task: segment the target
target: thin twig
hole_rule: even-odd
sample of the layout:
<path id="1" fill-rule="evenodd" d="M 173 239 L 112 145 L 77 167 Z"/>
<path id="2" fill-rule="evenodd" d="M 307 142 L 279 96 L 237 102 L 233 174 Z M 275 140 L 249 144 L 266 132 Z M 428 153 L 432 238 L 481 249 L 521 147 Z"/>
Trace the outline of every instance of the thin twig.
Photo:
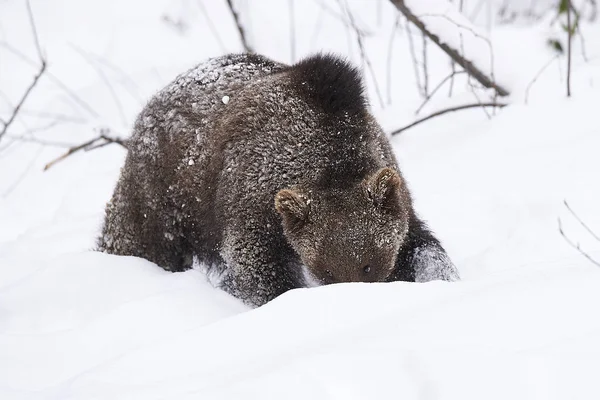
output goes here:
<path id="1" fill-rule="evenodd" d="M 48 70 L 45 74 L 49 80 L 53 82 L 60 88 L 73 100 L 91 116 L 95 118 L 99 118 L 99 114 L 88 104 L 82 99 L 73 92 L 69 87 L 53 74 Z M 37 62 L 32 60 L 19 50 L 4 41 L 0 41 L 0 45 L 30 65 L 37 67 Z"/>
<path id="2" fill-rule="evenodd" d="M 530 90 L 533 85 L 539 78 L 542 74 L 552 63 L 554 61 L 559 57 L 559 54 L 558 54 L 554 56 L 546 63 L 544 65 L 536 74 L 532 80 L 527 86 L 525 93 L 525 97 L 524 101 L 526 105 L 528 103 L 529 93 Z"/>
<path id="3" fill-rule="evenodd" d="M 459 70 L 461 71 L 454 71 L 443 79 L 431 92 L 426 98 L 416 111 L 415 114 L 419 115 L 419 113 L 422 109 L 443 85 L 449 80 L 453 79 L 455 75 L 457 75 L 467 73 L 463 70 Z"/>
<path id="4" fill-rule="evenodd" d="M 565 199 L 563 202 L 566 207 L 573 216 L 582 226 L 594 239 L 600 242 L 600 236 L 598 236 L 595 232 L 591 230 L 588 225 L 584 223 L 582 219 L 575 213 Z"/>
<path id="5" fill-rule="evenodd" d="M 599 267 L 600 267 L 600 262 L 599 262 L 594 259 L 587 253 L 582 249 L 581 248 L 579 243 L 575 244 L 565 233 L 562 227 L 562 223 L 560 218 L 558 218 L 558 221 L 559 231 L 561 235 L 569 245 L 579 252 L 582 255 L 595 265 Z"/>
<path id="6" fill-rule="evenodd" d="M 398 27 L 400 23 L 400 13 L 396 17 L 392 30 L 392 34 L 389 42 L 387 56 L 387 68 L 386 72 L 387 78 L 387 97 L 388 105 L 392 103 L 391 94 L 391 83 L 392 77 L 391 68 L 393 49 L 393 45 L 394 39 L 396 35 Z"/>
<path id="7" fill-rule="evenodd" d="M 93 68 L 106 86 L 112 98 L 119 113 L 122 122 L 124 126 L 127 126 L 128 124 L 127 118 L 120 100 L 113 86 L 108 78 L 102 69 L 96 65 L 88 54 L 83 50 L 77 46 L 71 43 L 71 47 Z"/>
<path id="8" fill-rule="evenodd" d="M 421 79 L 417 61 L 414 43 L 412 35 L 410 28 L 409 20 L 407 20 L 405 27 L 409 44 L 409 51 L 412 59 L 414 72 L 418 91 L 423 97 L 427 97 L 421 84 Z"/>
<path id="9" fill-rule="evenodd" d="M 452 112 L 473 108 L 484 107 L 495 107 L 502 108 L 508 105 L 505 103 L 501 103 L 491 102 L 489 103 L 477 103 L 458 106 L 445 109 L 436 112 L 418 120 L 404 127 L 395 130 L 390 133 L 390 135 L 396 135 L 402 133 L 402 132 L 422 123 L 433 118 Z"/>
<path id="10" fill-rule="evenodd" d="M 571 14 L 571 0 L 567 0 L 567 24 L 568 34 L 567 57 L 567 97 L 571 97 L 571 57 L 572 37 Z"/>
<path id="11" fill-rule="evenodd" d="M 342 5 L 341 0 L 338 0 L 341 9 L 345 11 L 349 19 L 351 27 L 355 32 L 362 60 L 366 63 L 367 68 L 369 71 L 374 84 L 375 90 L 381 106 L 383 109 L 385 106 L 379 87 L 373 67 L 367 54 L 364 46 L 361 33 L 357 26 L 352 13 L 348 6 L 346 0 L 344 0 L 344 5 Z"/>
<path id="12" fill-rule="evenodd" d="M 3 128 L 0 132 L 0 141 L 6 133 L 11 124 L 13 123 L 19 112 L 22 106 L 28 97 L 31 92 L 37 84 L 39 80 L 46 70 L 47 65 L 45 60 L 42 60 L 42 63 L 38 72 L 29 86 L 24 93 L 14 109 L 13 110 L 8 120 L 3 124 Z"/>
<path id="13" fill-rule="evenodd" d="M 13 109 L 8 119 L 8 120 L 2 122 L 3 127 L 0 133 L 0 141 L 4 135 L 5 135 L 9 128 L 16 118 L 21 108 L 34 88 L 37 84 L 39 80 L 45 72 L 47 67 L 47 63 L 44 57 L 39 44 L 39 40 L 37 35 L 37 31 L 30 3 L 29 1 L 26 2 L 29 20 L 34 37 L 35 44 L 40 62 L 40 66 L 38 72 L 31 83 L 27 88 L 16 105 Z"/>
<path id="14" fill-rule="evenodd" d="M 219 46 L 223 52 L 227 52 L 219 33 L 218 29 L 214 26 L 212 19 L 209 15 L 204 5 L 202 0 L 198 0 L 196 3 L 198 6 L 203 15 L 212 34 L 216 39 L 219 45 Z"/>
<path id="15" fill-rule="evenodd" d="M 296 59 L 296 46 L 295 21 L 294 4 L 294 0 L 289 0 L 289 9 L 290 31 L 290 44 L 291 58 L 291 62 L 294 63 Z"/>
<path id="16" fill-rule="evenodd" d="M 439 36 L 430 31 L 419 17 L 414 14 L 406 4 L 404 0 L 389 0 L 395 5 L 397 9 L 405 15 L 409 21 L 419 28 L 430 39 L 466 71 L 485 87 L 492 88 L 501 96 L 507 96 L 510 92 L 494 81 L 493 70 L 493 61 L 492 64 L 492 72 L 490 76 L 487 75 L 469 60 L 463 56 L 455 49 L 451 47 L 446 43 L 441 40 Z M 462 26 L 464 29 L 468 29 L 477 37 L 485 38 L 478 34 L 468 27 Z M 435 16 L 446 18 L 460 27 L 461 26 L 447 17 L 442 15 Z"/>
<path id="17" fill-rule="evenodd" d="M 427 43 L 427 39 L 426 35 L 422 32 L 422 62 L 423 74 L 424 82 L 423 80 L 424 93 L 426 97 L 429 96 L 429 76 L 428 72 Z"/>
<path id="18" fill-rule="evenodd" d="M 44 168 L 44 172 L 50 168 L 57 163 L 65 159 L 71 155 L 82 150 L 87 151 L 99 148 L 105 145 L 114 143 L 118 144 L 127 149 L 126 141 L 120 138 L 116 138 L 110 137 L 103 133 L 102 134 L 79 145 L 69 148 L 66 153 L 46 164 Z"/>
<path id="19" fill-rule="evenodd" d="M 253 48 L 250 46 L 246 38 L 245 32 L 240 20 L 239 16 L 232 3 L 232 0 L 227 0 L 227 3 L 234 20 L 239 33 L 242 44 L 245 52 L 250 53 L 254 52 Z"/>

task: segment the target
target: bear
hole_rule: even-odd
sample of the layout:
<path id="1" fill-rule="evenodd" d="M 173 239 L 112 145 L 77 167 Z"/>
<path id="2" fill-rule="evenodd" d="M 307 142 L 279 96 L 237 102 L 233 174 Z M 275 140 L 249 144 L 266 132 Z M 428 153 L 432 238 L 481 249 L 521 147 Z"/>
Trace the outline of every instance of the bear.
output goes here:
<path id="1" fill-rule="evenodd" d="M 459 280 L 458 272 L 440 243 L 413 209 L 412 198 L 386 135 L 369 110 L 361 73 L 345 59 L 331 54 L 316 54 L 289 66 L 257 54 L 232 54 L 213 58 L 180 75 L 150 100 L 138 117 L 127 145 L 128 153 L 111 200 L 107 203 L 104 222 L 97 249 L 108 253 L 143 257 L 172 272 L 188 270 L 196 261 L 221 278 L 218 286 L 252 307 L 259 307 L 290 289 L 343 282 L 369 282 Z"/>

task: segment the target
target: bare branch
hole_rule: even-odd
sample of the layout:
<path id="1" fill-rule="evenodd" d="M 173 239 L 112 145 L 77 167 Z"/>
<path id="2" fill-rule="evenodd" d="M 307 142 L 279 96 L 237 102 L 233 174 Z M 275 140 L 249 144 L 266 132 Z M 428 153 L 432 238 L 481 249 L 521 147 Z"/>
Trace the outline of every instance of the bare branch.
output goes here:
<path id="1" fill-rule="evenodd" d="M 39 38 L 37 33 L 37 29 L 36 27 L 30 2 L 31 1 L 27 0 L 26 3 L 30 25 L 33 33 L 34 39 L 35 44 L 39 59 L 41 60 L 45 60 L 45 57 L 43 56 L 39 42 Z"/>
<path id="2" fill-rule="evenodd" d="M 409 44 L 409 50 L 412 60 L 413 64 L 413 68 L 415 76 L 417 87 L 418 90 L 423 97 L 426 97 L 427 95 L 425 92 L 424 88 L 421 84 L 421 79 L 417 61 L 414 43 L 412 35 L 410 28 L 410 25 L 407 20 L 405 27 Z"/>
<path id="3" fill-rule="evenodd" d="M 548 61 L 536 74 L 532 80 L 528 85 L 525 92 L 525 98 L 524 100 L 526 105 L 528 102 L 529 92 L 532 86 L 538 79 L 542 74 L 552 63 L 554 61 L 559 57 L 559 54 L 557 54 Z"/>
<path id="4" fill-rule="evenodd" d="M 390 135 L 396 135 L 401 133 L 413 127 L 433 118 L 452 112 L 473 108 L 486 107 L 495 107 L 502 108 L 508 105 L 504 103 L 489 102 L 491 103 L 477 103 L 458 106 L 445 109 L 436 112 L 418 120 L 404 127 L 395 130 L 390 133 Z"/>
<path id="5" fill-rule="evenodd" d="M 562 224 L 560 218 L 558 218 L 558 223 L 559 231 L 561 235 L 569 245 L 579 252 L 582 255 L 595 265 L 599 267 L 600 267 L 600 262 L 599 262 L 594 259 L 587 253 L 582 249 L 581 248 L 579 243 L 575 244 L 564 232 L 562 226 Z"/>
<path id="6" fill-rule="evenodd" d="M 40 47 L 34 20 L 30 4 L 28 0 L 26 3 L 32 31 L 34 36 L 35 44 L 41 64 L 38 71 L 30 85 L 29 85 L 12 111 L 7 121 L 2 121 L 3 128 L 0 132 L 0 141 L 6 133 L 11 124 L 14 122 L 21 108 L 40 79 L 45 72 L 47 67 L 47 64 Z"/>
<path id="7" fill-rule="evenodd" d="M 422 59 L 423 77 L 424 79 L 423 84 L 424 92 L 425 96 L 429 96 L 429 76 L 428 72 L 427 43 L 427 39 L 426 35 L 422 32 Z"/>
<path id="8" fill-rule="evenodd" d="M 573 32 L 571 18 L 571 13 L 572 9 L 571 0 L 567 0 L 567 26 L 568 34 L 567 57 L 567 97 L 571 97 L 571 60 L 572 36 Z"/>
<path id="9" fill-rule="evenodd" d="M 66 153 L 46 164 L 44 168 L 44 172 L 50 168 L 57 163 L 65 159 L 71 155 L 82 150 L 87 151 L 93 150 L 104 146 L 110 144 L 114 143 L 118 144 L 127 149 L 127 145 L 125 140 L 120 138 L 116 138 L 110 137 L 106 134 L 107 130 L 101 130 L 102 133 L 96 137 L 85 142 L 79 145 L 75 146 L 69 148 Z"/>
<path id="10" fill-rule="evenodd" d="M 574 212 L 566 200 L 563 201 L 563 202 L 565 206 L 573 216 L 588 233 L 596 240 L 600 242 L 600 236 L 598 236 L 595 232 L 591 230 L 588 225 L 584 223 L 582 219 Z"/>
<path id="11" fill-rule="evenodd" d="M 3 127 L 0 133 L 0 141 L 6 133 L 11 124 L 13 123 L 19 112 L 22 106 L 28 97 L 31 92 L 37 84 L 39 80 L 46 70 L 47 63 L 43 60 L 38 72 L 29 86 L 24 93 L 14 109 L 13 110 L 8 120 L 3 123 Z"/>
<path id="12" fill-rule="evenodd" d="M 128 123 L 123 107 L 115 90 L 110 81 L 102 69 L 96 65 L 87 53 L 76 45 L 72 44 L 71 43 L 71 47 L 93 68 L 97 73 L 106 86 L 116 106 L 120 116 L 122 122 L 125 127 Z"/>
<path id="13" fill-rule="evenodd" d="M 374 84 L 375 90 L 379 100 L 381 108 L 384 108 L 385 106 L 379 87 L 373 67 L 367 54 L 363 42 L 363 38 L 361 33 L 357 26 L 352 13 L 348 6 L 346 0 L 344 0 L 344 4 L 342 6 L 341 0 L 338 0 L 340 9 L 344 10 L 348 17 L 352 28 L 355 32 L 359 49 L 363 62 L 365 62 L 370 73 Z"/>
<path id="14" fill-rule="evenodd" d="M 53 74 L 48 70 L 45 73 L 45 74 L 49 80 L 53 82 L 59 87 L 77 104 L 86 111 L 93 117 L 97 118 L 99 115 L 93 108 L 82 99 L 73 92 L 69 87 Z M 37 67 L 37 62 L 32 60 L 16 48 L 3 41 L 0 41 L 0 45 L 30 65 Z"/>
<path id="15" fill-rule="evenodd" d="M 220 36 L 219 32 L 215 26 L 214 25 L 204 5 L 202 0 L 198 0 L 196 3 L 198 6 L 204 17 L 211 32 L 216 39 L 219 44 L 220 47 L 223 52 L 227 52 L 226 48 Z"/>
<path id="16" fill-rule="evenodd" d="M 295 23 L 294 0 L 289 0 L 289 9 L 290 31 L 290 43 L 291 59 L 292 63 L 296 61 L 296 36 L 295 32 L 296 30 Z"/>
<path id="17" fill-rule="evenodd" d="M 420 29 L 423 33 L 447 54 L 452 59 L 458 64 L 470 75 L 485 87 L 494 89 L 500 96 L 506 96 L 510 93 L 506 89 L 495 82 L 493 78 L 488 76 L 470 61 L 461 55 L 457 50 L 452 48 L 447 44 L 441 41 L 439 37 L 430 31 L 428 29 L 418 16 L 413 14 L 411 10 L 406 5 L 404 0 L 389 0 L 395 5 L 397 9 L 405 15 L 407 19 Z"/>
<path id="18" fill-rule="evenodd" d="M 467 73 L 465 71 L 461 70 L 459 71 L 454 71 L 443 79 L 431 92 L 426 98 L 416 111 L 415 114 L 419 115 L 419 113 L 422 109 L 436 93 L 448 80 L 452 80 L 456 75 Z"/>
<path id="19" fill-rule="evenodd" d="M 253 53 L 254 51 L 247 41 L 244 29 L 239 18 L 239 16 L 232 3 L 232 0 L 227 0 L 227 3 L 234 20 L 239 33 L 242 44 L 245 52 L 249 53 Z"/>
<path id="20" fill-rule="evenodd" d="M 388 105 L 392 103 L 391 94 L 391 83 L 392 77 L 391 68 L 393 49 L 393 44 L 400 22 L 400 17 L 399 13 L 396 17 L 392 30 L 392 34 L 389 42 L 387 56 L 387 68 L 386 72 L 387 78 L 387 99 Z"/>

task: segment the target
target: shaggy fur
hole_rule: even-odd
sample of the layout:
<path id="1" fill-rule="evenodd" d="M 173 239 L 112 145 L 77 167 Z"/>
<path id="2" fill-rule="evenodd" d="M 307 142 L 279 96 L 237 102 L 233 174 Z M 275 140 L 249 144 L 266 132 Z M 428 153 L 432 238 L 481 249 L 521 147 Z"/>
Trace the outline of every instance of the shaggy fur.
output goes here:
<path id="1" fill-rule="evenodd" d="M 289 67 L 257 55 L 229 55 L 208 61 L 183 74 L 153 98 L 138 117 L 129 146 L 130 150 L 113 196 L 106 208 L 106 217 L 98 248 L 109 253 L 144 257 L 171 271 L 190 269 L 195 258 L 221 272 L 223 289 L 253 306 L 259 306 L 290 289 L 307 286 L 311 280 L 324 284 L 332 282 L 458 279 L 456 271 L 440 244 L 414 213 L 411 198 L 384 133 L 368 111 L 361 80 L 357 70 L 343 60 L 330 55 L 316 55 Z"/>

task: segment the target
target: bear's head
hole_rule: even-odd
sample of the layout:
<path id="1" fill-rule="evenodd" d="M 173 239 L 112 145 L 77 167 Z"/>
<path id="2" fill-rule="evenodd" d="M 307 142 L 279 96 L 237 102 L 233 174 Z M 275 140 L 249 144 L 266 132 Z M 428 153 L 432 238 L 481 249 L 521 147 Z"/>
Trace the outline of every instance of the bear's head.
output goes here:
<path id="1" fill-rule="evenodd" d="M 409 195 L 401 177 L 396 171 L 390 168 L 383 168 L 367 178 L 347 188 L 305 192 L 300 188 L 283 189 L 275 195 L 275 206 L 282 218 L 283 230 L 287 240 L 299 255 L 311 278 L 322 284 L 342 282 L 378 282 L 385 281 L 393 271 L 399 249 L 407 233 L 409 214 L 411 208 Z"/>

